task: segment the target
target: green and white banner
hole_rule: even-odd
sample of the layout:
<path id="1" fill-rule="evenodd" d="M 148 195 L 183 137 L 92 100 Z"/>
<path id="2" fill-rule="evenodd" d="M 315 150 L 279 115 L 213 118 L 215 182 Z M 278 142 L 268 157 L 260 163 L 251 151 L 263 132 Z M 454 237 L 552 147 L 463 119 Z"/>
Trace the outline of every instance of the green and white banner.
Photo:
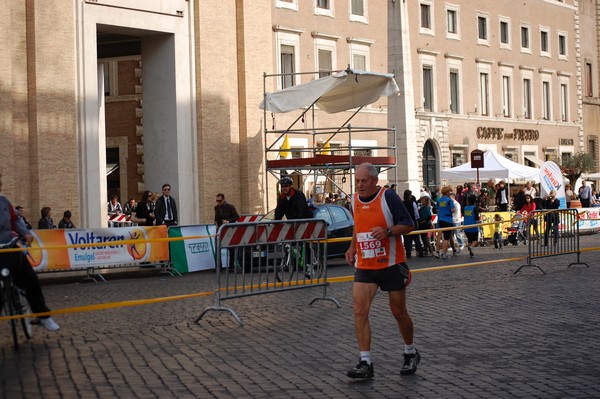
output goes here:
<path id="1" fill-rule="evenodd" d="M 182 273 L 213 269 L 216 267 L 216 225 L 203 225 L 185 226 L 169 227 L 168 232 L 169 238 L 182 237 L 189 237 L 182 240 L 178 240 L 170 241 L 169 245 L 172 265 L 175 269 Z M 227 265 L 227 251 L 222 249 L 221 262 L 222 265 Z"/>

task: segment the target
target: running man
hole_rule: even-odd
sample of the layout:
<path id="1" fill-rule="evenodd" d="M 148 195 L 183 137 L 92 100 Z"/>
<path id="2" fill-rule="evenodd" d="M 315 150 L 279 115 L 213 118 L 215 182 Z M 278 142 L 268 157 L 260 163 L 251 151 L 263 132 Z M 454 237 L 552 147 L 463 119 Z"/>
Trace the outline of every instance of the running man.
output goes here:
<path id="1" fill-rule="evenodd" d="M 388 292 L 390 309 L 397 323 L 405 345 L 404 352 L 404 364 L 400 371 L 402 375 L 415 373 L 420 360 L 420 355 L 413 342 L 413 324 L 406 306 L 406 288 L 410 281 L 410 271 L 405 261 L 405 253 L 401 236 L 414 230 L 414 224 L 406 208 L 394 190 L 378 187 L 378 170 L 371 164 L 365 163 L 358 166 L 355 172 L 356 192 L 352 200 L 352 210 L 355 222 L 353 237 L 350 247 L 345 255 L 347 262 L 355 266 L 354 283 L 353 290 L 355 330 L 360 353 L 360 360 L 357 366 L 347 372 L 348 377 L 360 379 L 371 378 L 375 375 L 370 353 L 371 339 L 371 329 L 369 319 L 369 312 L 373 299 L 379 289 Z"/>

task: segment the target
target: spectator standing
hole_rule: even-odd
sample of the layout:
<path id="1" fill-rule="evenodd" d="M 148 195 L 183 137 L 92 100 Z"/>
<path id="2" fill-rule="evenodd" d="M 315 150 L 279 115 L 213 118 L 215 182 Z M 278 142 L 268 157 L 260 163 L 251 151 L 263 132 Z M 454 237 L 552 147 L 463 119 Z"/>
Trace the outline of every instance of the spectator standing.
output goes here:
<path id="1" fill-rule="evenodd" d="M 27 221 L 24 215 L 24 210 L 23 206 L 18 205 L 15 209 L 18 211 L 18 215 L 23 221 L 26 227 L 30 230 L 32 229 L 32 225 Z"/>
<path id="2" fill-rule="evenodd" d="M 148 201 L 148 209 L 152 212 L 156 211 L 155 210 L 157 198 L 158 198 L 162 195 L 159 193 L 150 192 L 149 198 Z"/>
<path id="3" fill-rule="evenodd" d="M 496 193 L 495 184 L 493 179 L 489 179 L 487 182 L 486 187 L 488 194 L 488 201 L 487 205 L 490 206 L 495 204 L 496 197 Z"/>
<path id="4" fill-rule="evenodd" d="M 177 207 L 175 199 L 171 195 L 171 185 L 167 183 L 162 185 L 162 196 L 159 197 L 156 202 L 154 211 L 156 218 L 156 225 L 161 225 L 172 226 L 178 224 L 178 214 Z"/>
<path id="5" fill-rule="evenodd" d="M 38 229 L 56 229 L 56 225 L 55 225 L 51 216 L 52 215 L 52 211 L 50 207 L 43 207 L 41 210 L 41 218 L 38 222 Z"/>
<path id="6" fill-rule="evenodd" d="M 72 229 L 76 228 L 71 219 L 72 215 L 71 211 L 67 210 L 63 212 L 63 217 L 59 222 L 58 228 L 61 229 Z"/>
<path id="7" fill-rule="evenodd" d="M 107 210 L 109 214 L 119 214 L 123 213 L 123 210 L 121 205 L 118 200 L 118 196 L 117 195 L 113 195 L 113 196 L 107 205 Z"/>
<path id="8" fill-rule="evenodd" d="M 431 204 L 431 200 L 428 194 L 424 191 L 423 191 L 420 198 L 421 206 L 419 209 L 419 222 L 418 226 L 419 230 L 430 230 L 433 228 L 432 221 L 432 216 L 433 216 Z M 423 255 L 427 255 L 427 251 L 429 256 L 433 256 L 434 250 L 431 244 L 429 237 L 429 233 L 427 232 L 425 233 L 421 233 L 420 236 L 424 250 Z"/>
<path id="9" fill-rule="evenodd" d="M 456 210 L 452 215 L 453 219 L 453 223 L 454 227 L 460 227 L 462 224 L 462 217 L 461 206 L 460 202 L 456 198 L 456 194 L 451 191 L 450 197 L 454 202 L 454 206 Z M 453 253 L 460 253 L 465 246 L 464 241 L 462 237 L 462 230 L 457 228 L 454 232 L 454 240 L 459 247 L 456 251 L 453 247 Z"/>
<path id="10" fill-rule="evenodd" d="M 581 203 L 582 207 L 585 208 L 590 207 L 591 203 L 591 197 L 592 193 L 591 191 L 591 187 L 587 185 L 585 180 L 582 180 L 582 185 L 579 190 L 579 196 Z"/>
<path id="11" fill-rule="evenodd" d="M 513 210 L 517 211 L 517 212 L 521 210 L 526 203 L 526 189 L 523 187 L 521 187 L 518 192 L 514 195 L 513 202 Z M 535 196 L 530 194 L 529 195 L 532 199 L 536 197 Z"/>
<path id="12" fill-rule="evenodd" d="M 455 201 L 459 202 L 459 204 L 463 205 L 463 187 L 462 185 L 458 185 L 456 188 L 455 197 Z"/>
<path id="13" fill-rule="evenodd" d="M 136 208 L 132 216 L 132 221 L 136 222 L 142 226 L 153 226 L 155 219 L 155 215 L 153 211 L 154 205 L 151 200 L 153 193 L 148 190 L 143 192 L 140 202 L 136 204 Z"/>
<path id="14" fill-rule="evenodd" d="M 281 192 L 278 198 L 274 216 L 276 220 L 281 220 L 285 216 L 287 220 L 310 218 L 313 216 L 309 208 L 305 195 L 301 191 L 293 189 L 293 182 L 292 178 L 288 176 L 284 176 L 279 181 Z"/>
<path id="15" fill-rule="evenodd" d="M 412 190 L 405 190 L 403 194 L 403 203 L 407 210 L 413 222 L 414 227 L 417 228 L 417 222 L 419 219 L 419 213 L 418 208 L 415 197 L 412 194 Z M 424 257 L 423 250 L 420 239 L 418 235 L 404 235 L 403 238 L 404 245 L 406 258 L 410 258 L 412 250 L 413 243 L 414 241 L 416 253 L 420 257 Z"/>
<path id="16" fill-rule="evenodd" d="M 215 212 L 215 222 L 217 229 L 223 224 L 236 222 L 240 217 L 240 216 L 235 207 L 235 206 L 227 202 L 223 193 L 218 193 L 216 196 L 216 201 L 217 203 L 214 208 Z"/>
<path id="17" fill-rule="evenodd" d="M 524 189 L 524 193 L 525 195 L 529 195 L 533 198 L 536 198 L 537 194 L 537 191 L 535 187 L 533 186 L 531 181 L 527 181 L 526 186 Z"/>
<path id="18" fill-rule="evenodd" d="M 496 192 L 496 199 L 495 201 L 498 211 L 508 211 L 509 205 L 509 197 L 508 188 L 502 179 L 498 184 L 498 189 Z"/>
<path id="19" fill-rule="evenodd" d="M 558 229 L 559 217 L 558 213 L 548 212 L 544 217 L 546 226 L 544 236 L 544 246 L 548 245 L 549 234 L 552 233 L 554 242 L 552 243 L 556 246 L 558 242 Z M 544 204 L 544 209 L 550 210 L 554 210 L 559 209 L 560 203 L 556 197 L 556 190 L 551 190 Z"/>
<path id="20" fill-rule="evenodd" d="M 574 197 L 574 191 L 573 193 L 571 184 L 566 184 L 565 187 L 565 191 L 566 205 L 567 209 L 571 208 L 571 203 Z"/>
<path id="21" fill-rule="evenodd" d="M 468 200 L 467 206 L 465 206 L 463 210 L 464 220 L 464 226 L 475 225 L 479 223 L 480 216 L 479 213 L 479 207 L 475 206 L 476 198 L 471 196 Z M 472 248 L 473 247 L 478 245 L 479 233 L 479 226 L 474 226 L 470 227 L 464 227 L 465 234 L 467 238 L 467 248 L 469 252 L 470 257 L 473 257 L 474 255 Z"/>
<path id="22" fill-rule="evenodd" d="M 130 198 L 126 204 L 125 205 L 123 210 L 124 214 L 128 215 L 132 215 L 135 211 L 136 207 L 136 201 L 134 198 Z"/>
<path id="23" fill-rule="evenodd" d="M 394 191 L 377 186 L 378 178 L 377 168 L 371 164 L 366 163 L 358 166 L 355 172 L 356 192 L 352 199 L 352 208 L 355 224 L 352 240 L 349 248 L 345 255 L 347 262 L 355 267 L 353 289 L 355 330 L 360 353 L 360 360 L 357 366 L 346 372 L 349 377 L 358 379 L 373 378 L 374 368 L 371 359 L 371 329 L 369 317 L 372 302 L 379 288 L 388 292 L 389 306 L 398 326 L 405 345 L 404 352 L 404 363 L 399 374 L 412 374 L 416 372 L 421 357 L 413 342 L 413 323 L 406 307 L 406 288 L 410 281 L 410 270 L 405 261 L 405 254 L 400 237 L 414 230 L 414 225 L 409 213 L 398 196 Z"/>
<path id="24" fill-rule="evenodd" d="M 493 236 L 494 248 L 502 250 L 503 245 L 502 240 L 502 224 L 504 220 L 503 219 L 500 215 L 501 214 L 495 214 L 494 219 L 495 224 L 494 225 L 494 234 Z"/>
<path id="25" fill-rule="evenodd" d="M 597 192 L 594 190 L 592 190 L 592 194 L 590 202 L 590 205 L 593 207 L 600 207 L 600 202 L 598 199 Z"/>
<path id="26" fill-rule="evenodd" d="M 36 273 L 29 263 L 24 252 L 10 252 L 0 254 L 0 258 L 4 264 L 12 265 L 13 279 L 15 284 L 25 291 L 25 295 L 33 313 L 41 313 L 50 311 L 46 304 L 45 300 L 38 277 Z M 33 237 L 30 230 L 26 227 L 23 219 L 19 217 L 17 212 L 8 199 L 0 194 L 0 243 L 7 243 L 11 241 L 16 234 L 22 236 L 27 246 L 32 243 Z M 46 316 L 39 316 L 40 324 L 50 331 L 56 331 L 60 329 L 59 325 L 52 317 Z M 2 177 L 0 174 L 0 193 L 2 188 Z"/>
<path id="27" fill-rule="evenodd" d="M 525 238 L 529 239 L 531 227 L 533 227 L 536 235 L 536 239 L 539 238 L 538 223 L 536 218 L 532 218 L 531 213 L 536 210 L 537 206 L 531 195 L 525 195 L 526 203 L 520 210 L 523 217 L 526 217 L 525 221 Z"/>
<path id="28" fill-rule="evenodd" d="M 474 188 L 475 184 L 476 183 L 470 182 L 465 184 L 465 188 L 463 190 L 462 196 L 463 204 L 462 202 L 463 208 L 468 204 L 468 199 L 469 197 L 473 197 L 477 198 L 478 197 L 477 193 Z"/>
<path id="29" fill-rule="evenodd" d="M 487 189 L 483 189 L 479 197 L 473 197 L 475 198 L 475 202 L 474 203 L 478 208 L 479 212 L 487 212 L 488 210 L 488 203 L 489 195 Z"/>
<path id="30" fill-rule="evenodd" d="M 221 225 L 228 223 L 235 223 L 240 217 L 235 207 L 227 202 L 223 193 L 218 193 L 216 196 L 216 204 L 214 208 L 215 214 L 214 218 L 217 229 L 218 230 Z M 234 270 L 235 266 L 236 256 L 238 257 L 237 248 L 229 248 L 228 253 L 229 254 L 228 259 L 229 259 L 228 264 L 230 270 Z"/>

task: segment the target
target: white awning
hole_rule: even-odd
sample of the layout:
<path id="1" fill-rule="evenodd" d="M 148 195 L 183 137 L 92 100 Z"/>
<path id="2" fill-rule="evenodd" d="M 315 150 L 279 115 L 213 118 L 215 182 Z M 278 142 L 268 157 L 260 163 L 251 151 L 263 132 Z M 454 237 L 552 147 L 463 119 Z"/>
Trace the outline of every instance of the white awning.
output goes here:
<path id="1" fill-rule="evenodd" d="M 545 161 L 542 160 L 533 155 L 526 155 L 523 157 L 528 160 L 534 164 L 538 167 L 541 167 L 544 163 Z"/>
<path id="2" fill-rule="evenodd" d="M 272 93 L 266 93 L 264 98 L 259 107 L 268 111 L 276 113 L 285 113 L 315 104 L 321 109 L 328 113 L 334 113 L 365 106 L 376 101 L 382 96 L 389 96 L 400 92 L 392 74 L 386 74 L 355 70 L 346 70 L 338 73 L 288 88 Z"/>
<path id="3" fill-rule="evenodd" d="M 479 169 L 480 179 L 510 179 L 515 180 L 519 179 L 530 180 L 536 182 L 540 182 L 539 173 L 539 169 L 530 167 L 516 163 L 500 155 L 494 151 L 486 151 L 484 154 L 484 163 L 485 167 Z M 462 165 L 449 169 L 441 171 L 441 177 L 450 181 L 458 181 L 463 182 L 469 180 L 474 181 L 477 171 L 471 167 L 471 163 L 469 162 Z"/>

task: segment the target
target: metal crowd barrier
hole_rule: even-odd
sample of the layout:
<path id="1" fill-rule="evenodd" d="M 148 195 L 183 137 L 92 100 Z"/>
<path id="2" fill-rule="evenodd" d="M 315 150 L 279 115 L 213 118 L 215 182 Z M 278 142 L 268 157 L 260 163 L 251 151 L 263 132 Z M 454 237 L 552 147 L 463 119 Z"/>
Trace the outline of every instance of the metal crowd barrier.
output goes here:
<path id="1" fill-rule="evenodd" d="M 222 311 L 229 312 L 241 326 L 243 321 L 232 308 L 223 307 L 220 302 L 231 299 L 306 288 L 323 287 L 322 296 L 312 299 L 310 306 L 317 300 L 330 300 L 339 308 L 339 302 L 334 298 L 327 296 L 327 226 L 325 221 L 318 219 L 302 219 L 289 221 L 262 221 L 250 223 L 236 223 L 222 224 L 217 233 L 216 255 L 217 259 L 215 305 L 206 308 L 194 322 L 198 323 L 208 311 Z M 229 256 L 218 256 L 225 250 Z M 222 264 L 222 258 L 227 259 L 226 264 Z"/>
<path id="2" fill-rule="evenodd" d="M 527 264 L 519 267 L 514 273 L 515 275 L 525 267 L 536 267 L 545 275 L 545 271 L 538 265 L 532 263 L 533 259 L 572 254 L 576 254 L 577 261 L 570 263 L 568 267 L 578 264 L 589 266 L 588 264 L 580 260 L 579 222 L 578 211 L 575 209 L 560 209 L 558 210 L 544 210 L 534 211 L 527 215 L 525 229 L 525 235 L 527 239 L 528 249 Z M 540 235 L 534 235 L 536 225 Z"/>
<path id="3" fill-rule="evenodd" d="M 137 225 L 137 223 L 134 223 L 131 219 L 131 215 L 111 213 L 109 213 L 108 218 L 108 226 L 109 228 L 120 227 L 131 227 Z"/>

